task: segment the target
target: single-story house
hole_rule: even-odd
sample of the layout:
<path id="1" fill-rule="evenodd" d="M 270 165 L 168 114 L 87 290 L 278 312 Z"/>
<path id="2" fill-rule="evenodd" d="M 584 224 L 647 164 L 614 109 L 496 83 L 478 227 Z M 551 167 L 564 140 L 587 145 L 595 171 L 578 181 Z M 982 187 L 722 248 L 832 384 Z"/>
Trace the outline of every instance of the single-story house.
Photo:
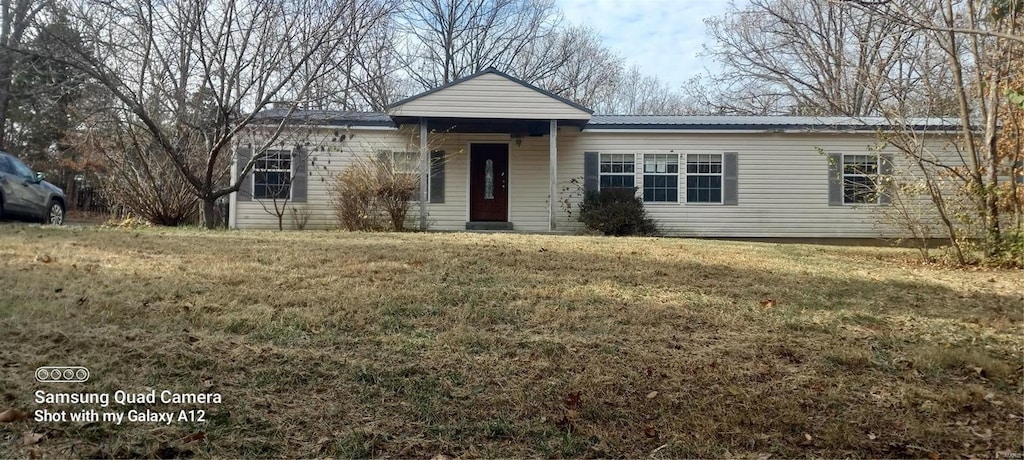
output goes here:
<path id="1" fill-rule="evenodd" d="M 827 117 L 662 116 L 596 115 L 592 110 L 491 68 L 393 104 L 385 113 L 311 111 L 292 113 L 280 141 L 267 158 L 260 160 L 231 199 L 229 226 L 242 229 L 278 227 L 268 200 L 288 198 L 287 206 L 308 216 L 307 228 L 338 228 L 331 196 L 336 174 L 357 159 L 387 155 L 421 176 L 421 198 L 411 209 L 412 228 L 447 231 L 480 229 L 572 233 L 582 228 L 574 213 L 584 191 L 612 187 L 634 187 L 664 234 L 678 236 L 757 238 L 868 238 L 901 236 L 896 226 L 881 224 L 876 211 L 887 204 L 886 194 L 877 192 L 872 176 L 887 174 L 904 159 L 895 149 L 880 147 L 878 132 L 890 128 L 884 119 Z M 913 122 L 940 143 L 951 141 L 955 126 L 932 119 Z M 250 160 L 255 142 L 242 138 L 236 147 L 235 175 Z M 285 118 L 281 111 L 270 110 L 260 116 L 268 127 Z M 272 193 L 267 183 L 288 180 L 287 196 Z M 267 134 L 257 127 L 250 131 L 254 138 Z"/>

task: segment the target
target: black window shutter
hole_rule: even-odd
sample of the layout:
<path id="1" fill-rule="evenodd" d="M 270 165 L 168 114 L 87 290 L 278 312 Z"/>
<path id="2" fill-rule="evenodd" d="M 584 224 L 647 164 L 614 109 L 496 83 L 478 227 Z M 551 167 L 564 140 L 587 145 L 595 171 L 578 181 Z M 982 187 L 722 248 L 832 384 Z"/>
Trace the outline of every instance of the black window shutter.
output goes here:
<path id="1" fill-rule="evenodd" d="M 445 199 L 445 151 L 432 151 L 430 157 L 430 184 L 429 188 L 430 196 L 430 203 L 444 203 Z"/>
<path id="2" fill-rule="evenodd" d="M 244 168 L 249 162 L 252 156 L 252 151 L 251 146 L 236 145 L 235 151 L 236 161 L 236 169 L 238 174 L 242 173 Z M 237 201 L 251 201 L 253 188 L 252 183 L 253 172 L 250 170 L 243 178 L 241 182 L 240 187 L 236 196 Z"/>
<path id="3" fill-rule="evenodd" d="M 827 153 L 828 163 L 828 201 L 829 206 L 843 206 L 844 196 L 842 172 L 842 154 L 836 153 Z"/>
<path id="4" fill-rule="evenodd" d="M 892 187 L 894 187 L 893 178 L 892 179 L 894 155 L 890 154 L 880 154 L 879 176 L 877 180 L 878 184 L 878 202 L 881 204 L 891 204 L 891 199 Z"/>
<path id="5" fill-rule="evenodd" d="M 595 192 L 599 190 L 600 179 L 599 178 L 599 152 L 584 152 L 584 192 Z"/>
<path id="6" fill-rule="evenodd" d="M 738 153 L 734 152 L 725 152 L 723 156 L 723 205 L 738 205 Z"/>
<path id="7" fill-rule="evenodd" d="M 303 146 L 296 146 L 292 153 L 291 161 L 293 169 L 293 174 L 291 180 L 291 201 L 303 203 L 307 201 L 307 189 L 308 177 L 307 168 L 308 156 L 309 149 Z"/>

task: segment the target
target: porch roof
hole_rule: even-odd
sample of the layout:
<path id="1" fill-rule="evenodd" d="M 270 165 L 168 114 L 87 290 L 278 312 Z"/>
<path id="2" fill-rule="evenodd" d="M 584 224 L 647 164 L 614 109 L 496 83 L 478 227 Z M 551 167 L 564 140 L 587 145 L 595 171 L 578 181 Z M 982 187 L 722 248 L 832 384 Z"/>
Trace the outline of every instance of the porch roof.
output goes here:
<path id="1" fill-rule="evenodd" d="M 568 99 L 491 68 L 479 72 L 397 102 L 388 107 L 387 113 L 399 123 L 415 122 L 422 118 L 500 120 L 557 120 L 582 124 L 591 118 L 593 111 Z"/>

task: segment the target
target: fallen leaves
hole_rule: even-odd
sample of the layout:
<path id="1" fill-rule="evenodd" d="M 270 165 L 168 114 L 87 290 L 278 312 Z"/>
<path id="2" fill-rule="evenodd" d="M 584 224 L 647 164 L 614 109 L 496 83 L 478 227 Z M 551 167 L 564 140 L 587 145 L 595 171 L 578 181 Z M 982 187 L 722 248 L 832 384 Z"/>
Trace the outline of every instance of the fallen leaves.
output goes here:
<path id="1" fill-rule="evenodd" d="M 644 430 L 644 433 L 645 437 L 653 439 L 657 439 L 660 437 L 658 431 L 655 427 L 651 426 L 647 426 Z"/>
<path id="2" fill-rule="evenodd" d="M 647 399 L 654 399 L 659 394 L 658 391 L 650 391 L 646 396 Z"/>
<path id="3" fill-rule="evenodd" d="M 8 423 L 15 422 L 27 419 L 29 415 L 28 412 L 22 411 L 18 409 L 14 408 L 10 408 L 0 413 L 0 423 Z"/>
<path id="4" fill-rule="evenodd" d="M 201 431 L 193 433 L 182 438 L 178 441 L 182 444 L 186 444 L 198 441 L 205 440 L 206 436 L 205 432 Z"/>
<path id="5" fill-rule="evenodd" d="M 31 432 L 26 432 L 23 436 L 22 441 L 23 445 L 28 446 L 37 444 L 42 441 L 45 435 L 43 434 Z"/>
<path id="6" fill-rule="evenodd" d="M 563 402 L 567 410 L 578 410 L 581 404 L 581 392 L 571 392 L 564 398 Z"/>
<path id="7" fill-rule="evenodd" d="M 556 422 L 556 426 L 560 429 L 566 431 L 571 431 L 576 421 L 579 417 L 579 409 L 581 405 L 581 392 L 570 392 L 563 400 L 563 404 L 565 408 L 565 413 L 561 419 Z"/>

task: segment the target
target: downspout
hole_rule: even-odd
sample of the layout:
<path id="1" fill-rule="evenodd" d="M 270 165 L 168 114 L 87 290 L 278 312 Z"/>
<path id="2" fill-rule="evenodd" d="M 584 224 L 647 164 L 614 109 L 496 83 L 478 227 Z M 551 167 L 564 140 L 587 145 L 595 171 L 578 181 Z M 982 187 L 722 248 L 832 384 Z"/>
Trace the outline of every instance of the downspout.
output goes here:
<path id="1" fill-rule="evenodd" d="M 549 128 L 549 199 L 549 231 L 552 232 L 556 230 L 556 216 L 557 186 L 557 120 L 551 118 Z"/>
<path id="2" fill-rule="evenodd" d="M 429 195 L 428 186 L 429 188 L 429 178 L 431 170 L 430 165 L 430 154 L 428 150 L 427 137 L 427 125 L 425 119 L 420 119 L 419 126 L 420 130 L 420 166 L 421 170 L 420 187 L 419 227 L 421 231 L 427 230 L 427 222 Z"/>
<path id="3" fill-rule="evenodd" d="M 237 191 L 236 191 L 229 194 L 229 206 L 228 229 L 237 229 Z M 233 150 L 231 169 L 231 183 L 234 184 L 237 179 L 238 174 L 237 155 Z"/>

